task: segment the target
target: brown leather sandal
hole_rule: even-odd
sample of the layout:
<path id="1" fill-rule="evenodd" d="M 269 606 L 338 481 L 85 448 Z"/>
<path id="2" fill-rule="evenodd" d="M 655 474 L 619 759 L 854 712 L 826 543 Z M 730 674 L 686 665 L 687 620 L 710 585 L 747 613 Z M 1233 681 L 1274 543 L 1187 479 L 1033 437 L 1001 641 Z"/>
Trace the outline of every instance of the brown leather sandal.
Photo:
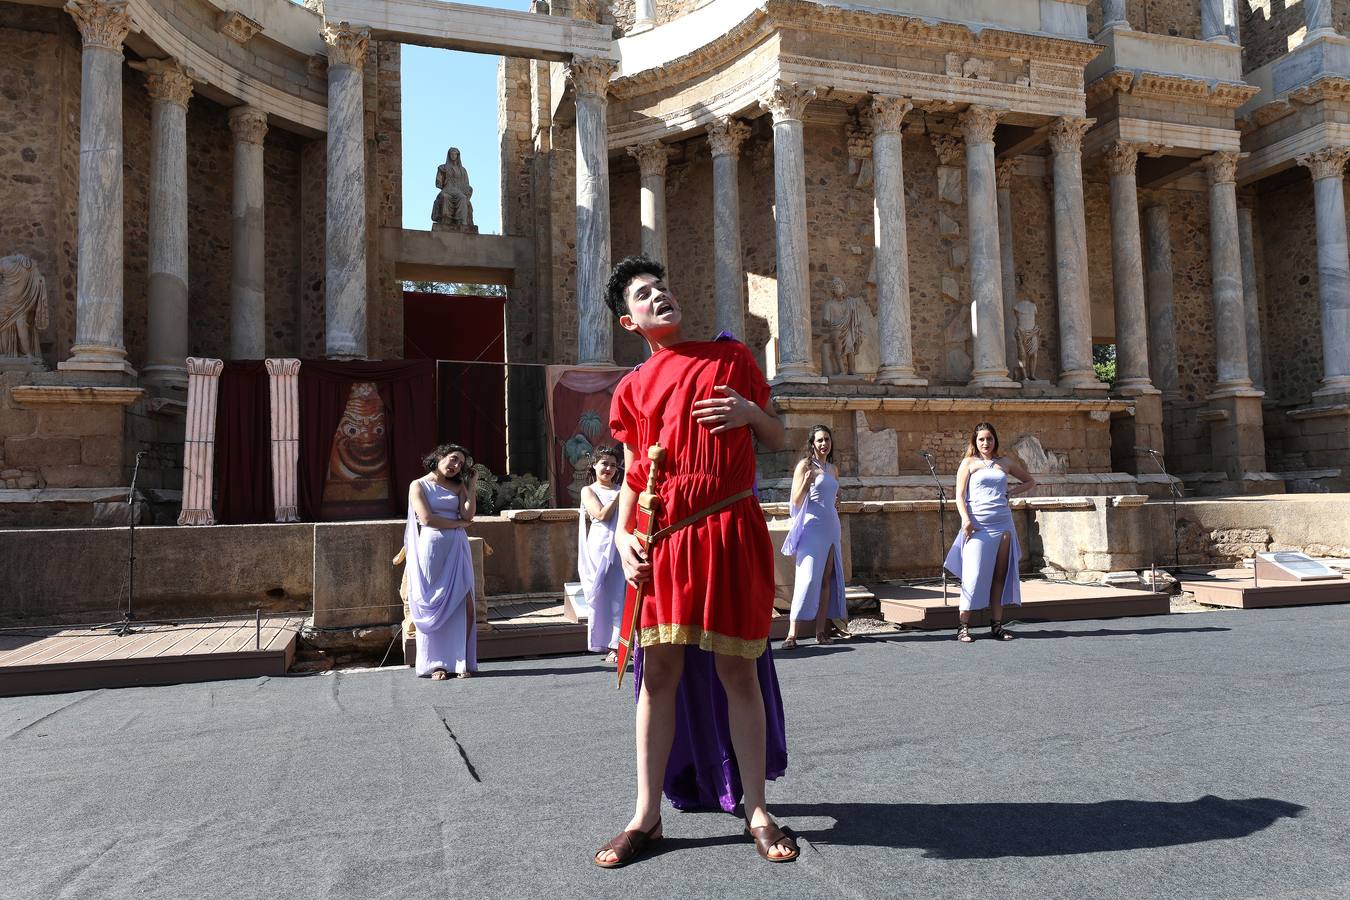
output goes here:
<path id="1" fill-rule="evenodd" d="M 799 849 L 795 839 L 788 835 L 774 822 L 758 827 L 751 827 L 747 821 L 745 833 L 752 837 L 759 855 L 768 862 L 777 863 L 794 861 L 799 855 Z M 790 855 L 774 857 L 769 854 L 771 850 L 775 845 L 779 845 L 790 850 Z"/>
<path id="2" fill-rule="evenodd" d="M 597 850 L 592 861 L 598 866 L 604 868 L 619 868 L 635 861 L 663 837 L 661 820 L 660 817 L 648 831 L 634 830 L 626 830 Z M 600 861 L 598 855 L 607 850 L 614 852 L 617 858 L 613 862 Z"/>

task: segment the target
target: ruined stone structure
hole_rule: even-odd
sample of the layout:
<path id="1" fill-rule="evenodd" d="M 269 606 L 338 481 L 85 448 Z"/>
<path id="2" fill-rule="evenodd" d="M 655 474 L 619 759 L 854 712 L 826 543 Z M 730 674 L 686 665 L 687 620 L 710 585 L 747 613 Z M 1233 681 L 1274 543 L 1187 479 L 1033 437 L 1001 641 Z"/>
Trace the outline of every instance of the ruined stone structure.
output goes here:
<path id="1" fill-rule="evenodd" d="M 1192 491 L 1216 493 L 1341 489 L 1350 470 L 1350 281 L 1343 178 L 1350 130 L 1350 0 L 1281 5 L 1258 0 L 970 0 L 957 22 L 946 0 L 875 0 L 861 7 L 813 0 L 551 0 L 519 12 L 405 0 L 239 0 L 71 0 L 62 10 L 47 2 L 0 0 L 0 257 L 28 258 L 47 291 L 0 369 L 0 525 L 100 522 L 139 450 L 152 449 L 142 482 L 170 506 L 180 488 L 188 359 L 395 358 L 402 354 L 400 278 L 506 283 L 509 362 L 631 365 L 643 348 L 613 324 L 600 294 L 612 259 L 642 249 L 667 261 L 689 317 L 709 336 L 725 329 L 747 341 L 771 377 L 794 442 L 816 420 L 832 423 L 849 499 L 926 497 L 925 449 L 952 471 L 973 422 L 988 417 L 1043 468 L 1044 493 L 1111 494 L 1166 491 L 1146 447 L 1159 450 Z M 401 229 L 400 43 L 498 54 L 503 236 L 472 234 L 466 184 L 449 186 L 450 230 Z M 766 496 L 782 496 L 792 453 L 762 458 Z M 516 414 L 538 403 L 507 386 L 514 443 L 540 439 Z M 1109 387 L 1092 370 L 1093 344 L 1115 345 L 1118 377 Z"/>

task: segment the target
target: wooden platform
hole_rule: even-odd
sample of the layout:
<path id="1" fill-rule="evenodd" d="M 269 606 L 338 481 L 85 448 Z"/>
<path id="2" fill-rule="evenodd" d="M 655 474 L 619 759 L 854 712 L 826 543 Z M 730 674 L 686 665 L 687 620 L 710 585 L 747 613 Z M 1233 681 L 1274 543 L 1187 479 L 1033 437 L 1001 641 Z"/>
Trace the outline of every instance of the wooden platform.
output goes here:
<path id="1" fill-rule="evenodd" d="M 1164 593 L 1089 585 L 1083 586 L 1066 583 L 1024 579 L 1021 586 L 1023 606 L 1007 611 L 1006 618 L 1010 621 L 1060 621 L 1168 614 L 1170 598 Z M 887 621 L 919 629 L 955 629 L 958 623 L 959 583 L 949 583 L 945 606 L 940 585 L 915 586 L 882 584 L 871 586 L 878 598 L 883 616 Z M 972 625 L 988 624 L 988 611 L 976 611 L 971 614 Z"/>
<path id="2" fill-rule="evenodd" d="M 285 674 L 293 661 L 298 631 L 305 618 L 299 616 L 262 618 L 260 633 L 253 616 L 173 625 L 145 625 L 122 637 L 107 629 L 28 629 L 0 631 L 0 697 L 134 686 L 156 685 Z"/>
<path id="3" fill-rule="evenodd" d="M 1214 570 L 1206 575 L 1183 575 L 1180 579 L 1185 590 L 1194 594 L 1195 600 L 1201 604 L 1241 609 L 1268 608 L 1350 602 L 1350 579 L 1343 578 L 1332 580 L 1297 582 L 1278 582 L 1265 580 L 1258 586 L 1251 569 Z"/>

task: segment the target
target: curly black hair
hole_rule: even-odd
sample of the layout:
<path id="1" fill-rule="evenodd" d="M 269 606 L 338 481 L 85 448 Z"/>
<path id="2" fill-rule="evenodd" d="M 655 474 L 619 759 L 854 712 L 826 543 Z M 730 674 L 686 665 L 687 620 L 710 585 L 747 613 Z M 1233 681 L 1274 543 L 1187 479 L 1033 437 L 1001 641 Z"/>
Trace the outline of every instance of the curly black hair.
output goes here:
<path id="1" fill-rule="evenodd" d="M 605 287 L 605 301 L 616 318 L 629 313 L 625 297 L 625 291 L 632 279 L 641 274 L 649 274 L 660 280 L 664 280 L 665 274 L 664 266 L 643 254 L 627 256 L 613 268 Z"/>
<path id="2" fill-rule="evenodd" d="M 463 456 L 465 461 L 459 473 L 449 481 L 456 484 L 462 483 L 465 474 L 474 467 L 473 457 L 467 449 L 458 443 L 445 443 L 438 446 L 423 457 L 422 462 L 428 473 L 435 470 L 442 459 L 454 452 L 458 452 Z"/>

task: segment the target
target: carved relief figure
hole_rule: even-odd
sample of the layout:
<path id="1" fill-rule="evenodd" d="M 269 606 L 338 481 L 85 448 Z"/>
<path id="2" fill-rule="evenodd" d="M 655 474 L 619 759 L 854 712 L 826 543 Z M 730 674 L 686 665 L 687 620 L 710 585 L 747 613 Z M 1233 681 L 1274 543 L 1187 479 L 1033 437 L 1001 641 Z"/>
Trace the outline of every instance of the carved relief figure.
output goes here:
<path id="1" fill-rule="evenodd" d="M 440 191 L 434 203 L 432 213 L 433 231 L 460 231 L 477 234 L 477 228 L 474 224 L 471 197 L 473 192 L 466 169 L 462 163 L 460 149 L 452 147 L 448 151 L 445 163 L 437 168 L 436 185 Z"/>
<path id="2" fill-rule="evenodd" d="M 1035 373 L 1038 353 L 1040 348 L 1040 330 L 1036 323 L 1036 305 L 1025 298 L 1012 305 L 1017 322 L 1015 333 L 1018 355 L 1018 363 L 1021 369 L 1021 378 L 1025 381 L 1037 381 Z"/>
<path id="3" fill-rule="evenodd" d="M 1014 441 L 1011 452 L 1021 460 L 1028 472 L 1035 474 L 1064 474 L 1067 470 L 1067 456 L 1063 453 L 1045 449 L 1038 438 L 1031 434 L 1022 434 Z"/>
<path id="4" fill-rule="evenodd" d="M 874 374 L 879 368 L 878 328 L 876 320 L 864 298 L 858 296 L 846 297 L 846 286 L 842 278 L 834 277 L 829 284 L 829 296 L 822 308 L 825 337 L 821 344 L 822 371 L 827 375 L 859 375 Z"/>
<path id="5" fill-rule="evenodd" d="M 50 324 L 45 280 L 32 259 L 21 255 L 13 255 L 0 259 L 0 358 L 24 358 L 36 361 L 40 359 L 39 332 Z"/>

